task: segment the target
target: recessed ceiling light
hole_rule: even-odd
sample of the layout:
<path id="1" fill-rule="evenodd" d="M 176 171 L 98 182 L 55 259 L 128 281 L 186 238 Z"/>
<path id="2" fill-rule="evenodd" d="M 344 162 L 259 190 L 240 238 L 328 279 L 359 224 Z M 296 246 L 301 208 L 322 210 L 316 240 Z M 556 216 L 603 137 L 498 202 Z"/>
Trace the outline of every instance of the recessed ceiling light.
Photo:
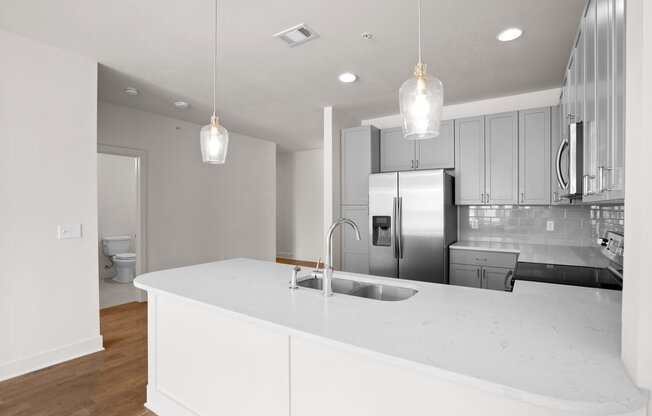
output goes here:
<path id="1" fill-rule="evenodd" d="M 174 102 L 174 106 L 179 109 L 184 110 L 188 109 L 189 108 L 189 104 L 187 102 L 181 101 L 176 101 L 178 102 Z"/>
<path id="2" fill-rule="evenodd" d="M 136 96 L 140 93 L 139 92 L 136 88 L 132 87 L 125 87 L 123 90 L 126 95 L 131 96 Z"/>
<path id="3" fill-rule="evenodd" d="M 346 83 L 351 83 L 357 80 L 358 76 L 350 72 L 346 72 L 339 75 L 338 78 L 341 82 Z"/>
<path id="4" fill-rule="evenodd" d="M 522 35 L 523 31 L 519 28 L 509 28 L 499 33 L 497 37 L 498 40 L 504 42 L 512 41 L 518 38 Z"/>

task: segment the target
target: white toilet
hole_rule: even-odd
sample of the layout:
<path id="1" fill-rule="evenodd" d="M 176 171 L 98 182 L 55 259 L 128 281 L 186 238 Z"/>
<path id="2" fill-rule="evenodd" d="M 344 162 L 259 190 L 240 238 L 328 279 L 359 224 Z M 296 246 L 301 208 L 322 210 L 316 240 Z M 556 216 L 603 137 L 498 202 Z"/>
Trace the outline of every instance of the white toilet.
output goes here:
<path id="1" fill-rule="evenodd" d="M 116 265 L 117 275 L 112 279 L 115 281 L 121 283 L 131 283 L 135 277 L 136 259 L 135 253 L 130 253 L 129 251 L 131 244 L 131 236 L 109 236 L 102 239 L 103 251 L 105 255 L 111 257 L 112 262 Z"/>

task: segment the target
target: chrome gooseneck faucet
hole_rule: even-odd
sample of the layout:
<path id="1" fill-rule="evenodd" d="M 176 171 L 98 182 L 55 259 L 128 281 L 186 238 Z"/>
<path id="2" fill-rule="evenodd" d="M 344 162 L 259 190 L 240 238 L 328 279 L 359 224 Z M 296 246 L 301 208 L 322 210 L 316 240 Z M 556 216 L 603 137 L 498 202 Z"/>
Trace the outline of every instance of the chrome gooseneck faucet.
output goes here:
<path id="1" fill-rule="evenodd" d="M 342 224 L 349 224 L 354 230 L 356 234 L 356 239 L 360 240 L 361 238 L 359 230 L 356 224 L 351 219 L 343 218 L 331 224 L 327 232 L 326 239 L 326 262 L 324 270 L 323 295 L 327 297 L 333 295 L 332 286 L 333 273 L 332 242 L 332 235 L 336 227 Z"/>

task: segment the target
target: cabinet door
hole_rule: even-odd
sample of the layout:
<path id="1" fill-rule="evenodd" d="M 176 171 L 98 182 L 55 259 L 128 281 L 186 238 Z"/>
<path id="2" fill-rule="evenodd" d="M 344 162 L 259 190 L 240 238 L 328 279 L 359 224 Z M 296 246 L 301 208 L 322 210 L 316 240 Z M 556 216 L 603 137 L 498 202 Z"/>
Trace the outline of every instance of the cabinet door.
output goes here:
<path id="1" fill-rule="evenodd" d="M 503 113 L 485 116 L 485 192 L 485 203 L 494 204 L 517 204 L 518 199 L 518 112 Z"/>
<path id="2" fill-rule="evenodd" d="M 519 203 L 523 204 L 544 205 L 550 205 L 550 175 L 551 133 L 550 107 L 519 111 Z"/>
<path id="3" fill-rule="evenodd" d="M 416 167 L 419 169 L 444 169 L 453 168 L 455 164 L 454 151 L 455 146 L 454 133 L 454 120 L 441 121 L 440 134 L 434 139 L 416 140 L 417 152 L 417 163 Z"/>
<path id="4" fill-rule="evenodd" d="M 481 272 L 481 268 L 476 266 L 463 265 L 459 264 L 450 264 L 450 279 L 449 281 L 451 285 L 463 286 L 480 288 L 482 285 Z"/>
<path id="5" fill-rule="evenodd" d="M 380 136 L 381 150 L 380 168 L 381 172 L 389 172 L 411 170 L 416 167 L 415 140 L 404 139 L 402 128 L 398 128 L 383 129 Z"/>
<path id="6" fill-rule="evenodd" d="M 484 117 L 480 116 L 455 120 L 455 197 L 457 205 L 467 205 L 480 204 L 484 203 L 485 169 L 485 142 L 484 138 L 485 132 Z"/>
<path id="7" fill-rule="evenodd" d="M 612 134 L 609 149 L 609 163 L 601 172 L 603 176 L 602 180 L 603 188 L 607 189 L 607 200 L 624 199 L 625 173 L 625 58 L 625 0 L 613 0 L 612 27 L 614 47 L 612 56 L 613 66 L 612 82 L 613 86 L 612 109 L 613 122 L 612 127 Z"/>
<path id="8" fill-rule="evenodd" d="M 488 267 L 483 267 L 481 272 L 482 276 L 482 288 L 493 290 L 504 291 L 509 287 L 509 281 L 511 278 L 513 273 L 513 269 L 508 268 Z"/>
<path id="9" fill-rule="evenodd" d="M 360 232 L 361 240 L 357 241 L 352 227 L 342 227 L 342 242 L 341 247 L 342 271 L 365 274 L 369 274 L 369 218 L 367 206 L 342 206 L 342 218 L 348 218 L 355 222 L 358 227 Z"/>
<path id="10" fill-rule="evenodd" d="M 598 164 L 597 157 L 598 144 L 597 143 L 596 90 L 596 9 L 597 0 L 590 0 L 586 9 L 585 15 L 582 21 L 584 46 L 584 102 L 583 125 L 583 145 L 584 149 L 583 166 L 583 175 L 594 176 L 597 174 L 597 168 Z"/>
<path id="11" fill-rule="evenodd" d="M 341 205 L 364 205 L 368 204 L 368 192 L 369 184 L 368 180 L 370 173 L 378 173 L 379 163 L 379 130 L 372 126 L 364 126 L 346 129 L 343 129 L 341 133 Z"/>
<path id="12" fill-rule="evenodd" d="M 578 33 L 574 50 L 573 49 L 574 77 L 575 105 L 574 110 L 574 121 L 579 122 L 584 120 L 584 76 L 585 78 L 584 69 L 585 62 L 584 49 L 584 34 L 580 25 L 580 30 Z"/>
<path id="13" fill-rule="evenodd" d="M 608 166 L 612 119 L 611 114 L 611 103 L 612 93 L 610 80 L 611 76 L 611 60 L 612 46 L 610 28 L 610 0 L 596 0 L 596 122 L 596 139 L 597 165 L 595 171 L 585 172 L 588 177 L 584 182 L 589 184 L 588 189 L 584 190 L 585 195 L 591 195 L 586 200 L 600 201 L 597 176 L 598 176 L 597 166 Z"/>

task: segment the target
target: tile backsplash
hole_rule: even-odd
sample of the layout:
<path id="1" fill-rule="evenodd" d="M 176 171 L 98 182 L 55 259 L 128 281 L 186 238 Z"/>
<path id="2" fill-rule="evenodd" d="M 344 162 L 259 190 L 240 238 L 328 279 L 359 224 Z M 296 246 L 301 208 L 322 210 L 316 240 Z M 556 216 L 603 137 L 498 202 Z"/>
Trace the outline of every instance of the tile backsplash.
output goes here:
<path id="1" fill-rule="evenodd" d="M 459 231 L 458 240 L 466 241 L 516 242 L 538 244 L 581 246 L 593 246 L 598 237 L 603 237 L 607 231 L 614 231 L 623 234 L 624 228 L 624 205 L 606 206 L 499 206 L 459 206 Z M 554 221 L 554 231 L 547 231 L 547 221 Z"/>

